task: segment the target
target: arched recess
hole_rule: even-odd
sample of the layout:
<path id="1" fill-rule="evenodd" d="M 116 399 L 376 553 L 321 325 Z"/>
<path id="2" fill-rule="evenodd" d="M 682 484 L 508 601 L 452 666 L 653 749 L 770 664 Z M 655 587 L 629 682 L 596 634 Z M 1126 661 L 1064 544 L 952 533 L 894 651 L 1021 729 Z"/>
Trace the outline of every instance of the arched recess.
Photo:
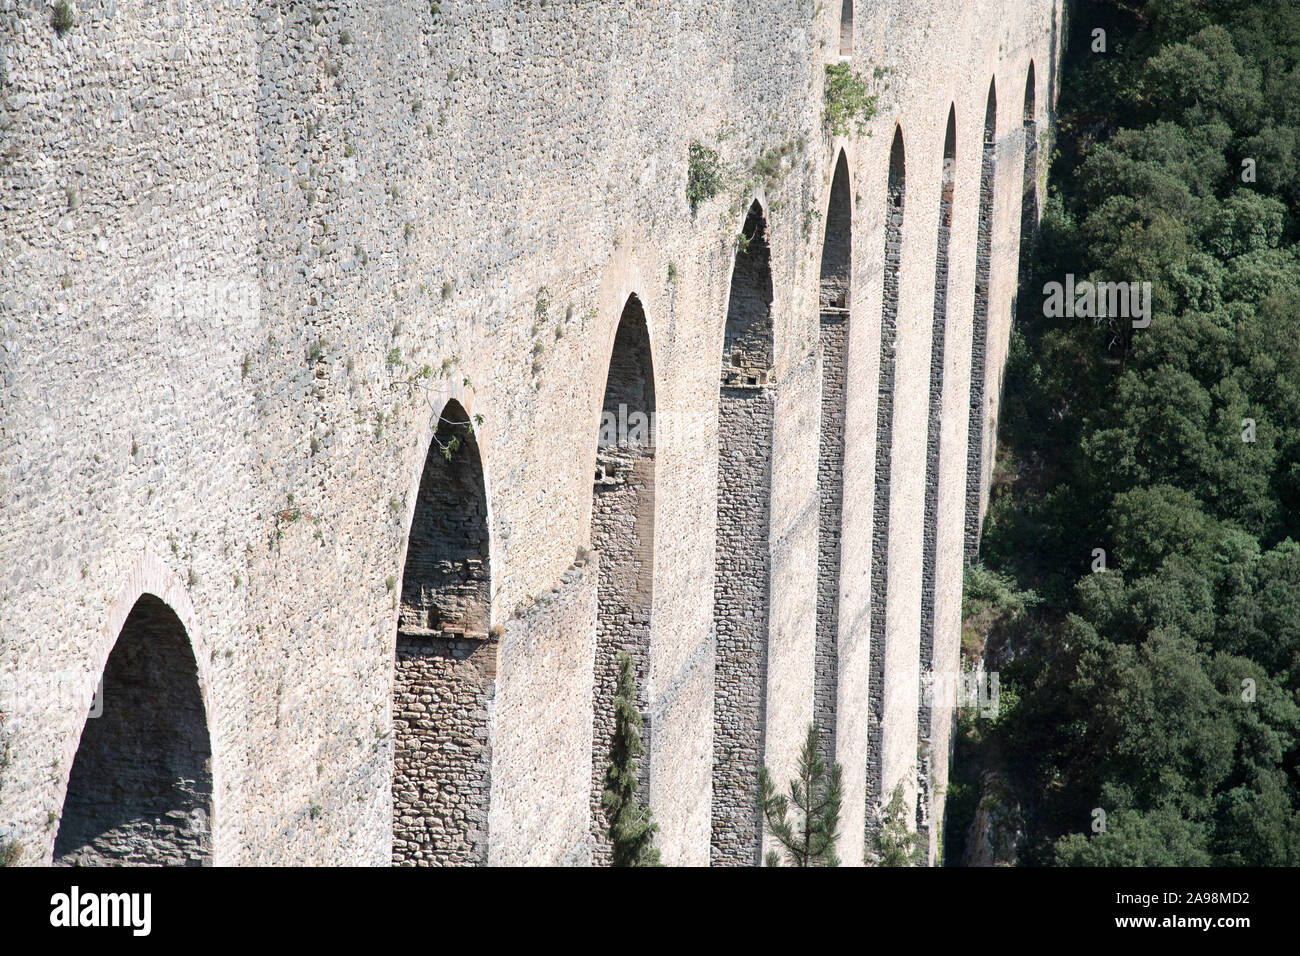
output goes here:
<path id="1" fill-rule="evenodd" d="M 841 12 L 839 53 L 842 58 L 851 57 L 853 48 L 853 23 L 854 7 L 853 0 L 843 0 Z"/>
<path id="2" fill-rule="evenodd" d="M 53 855 L 55 865 L 169 865 L 196 866 L 212 863 L 212 755 L 207 719 L 196 660 L 185 625 L 169 605 L 153 594 L 143 593 L 135 600 L 107 659 L 103 672 L 102 692 L 83 729 L 70 774 Z"/>
<path id="3" fill-rule="evenodd" d="M 1023 294 L 1029 282 L 1032 263 L 1032 252 L 1038 228 L 1039 215 L 1037 185 L 1038 165 L 1038 143 L 1036 121 L 1036 90 L 1035 65 L 1031 60 L 1027 72 L 1023 104 L 1024 162 L 1022 184 L 1020 242 L 1021 246 L 1019 284 Z"/>
<path id="4" fill-rule="evenodd" d="M 870 584 L 870 635 L 868 693 L 868 740 L 867 801 L 869 809 L 874 809 L 882 800 L 883 741 L 882 736 L 886 675 L 887 598 L 889 573 L 890 491 L 894 421 L 894 389 L 905 190 L 905 151 L 901 127 L 897 127 L 891 148 L 885 208 L 885 233 L 880 348 Z M 869 813 L 867 822 L 869 827 L 875 823 Z"/>
<path id="5" fill-rule="evenodd" d="M 814 673 L 814 718 L 823 732 L 821 738 L 828 765 L 834 760 L 838 687 L 839 606 L 846 398 L 845 388 L 851 305 L 852 195 L 846 154 L 841 151 L 835 166 L 828 204 L 820 270 L 819 319 L 822 385 L 818 469 L 819 504 L 817 618 Z"/>
<path id="6" fill-rule="evenodd" d="M 415 504 L 400 587 L 393 693 L 394 756 L 393 797 L 393 863 L 405 865 L 477 864 L 486 862 L 491 753 L 488 716 L 498 663 L 498 640 L 490 631 L 491 586 L 489 521 L 482 460 L 471 420 L 462 405 L 453 398 L 442 409 L 426 457 Z"/>
<path id="7" fill-rule="evenodd" d="M 933 747 L 931 709 L 933 688 L 937 575 L 940 465 L 945 353 L 947 332 L 947 303 L 950 237 L 953 215 L 956 145 L 955 104 L 950 109 L 944 141 L 936 252 L 924 491 L 920 653 L 919 671 L 918 744 L 917 782 L 918 786 L 918 833 L 928 835 L 932 794 L 930 786 Z"/>
<path id="8" fill-rule="evenodd" d="M 995 80 L 991 80 L 987 99 L 982 149 L 979 206 L 976 252 L 975 295 L 972 331 L 964 544 L 964 557 L 972 563 L 978 555 L 981 520 L 980 510 L 984 469 L 986 386 L 986 365 L 995 174 L 996 170 L 996 116 L 997 108 Z"/>
<path id="9" fill-rule="evenodd" d="M 592 798 L 592 831 L 595 863 L 609 862 L 608 830 L 601 800 L 615 720 L 614 705 L 618 676 L 618 654 L 625 651 L 632 659 L 637 679 L 637 706 L 643 717 L 642 741 L 649 755 L 651 730 L 646 699 L 648 677 L 654 561 L 655 463 L 653 428 L 655 417 L 655 388 L 651 346 L 646 317 L 640 300 L 633 294 L 623 308 L 608 367 L 598 436 L 591 523 L 592 548 L 599 554 L 596 650 L 593 697 L 594 719 Z M 640 763 L 642 801 L 648 800 L 649 758 Z"/>
<path id="10" fill-rule="evenodd" d="M 757 803 L 759 770 L 763 763 L 769 608 L 771 460 L 775 398 L 771 382 L 773 360 L 772 283 L 769 247 L 763 210 L 756 201 L 748 212 L 738 244 L 729 294 L 721 369 L 718 435 L 718 476 L 714 622 L 716 641 L 714 717 L 714 764 L 712 822 L 712 862 L 724 865 L 757 865 L 761 833 Z"/>

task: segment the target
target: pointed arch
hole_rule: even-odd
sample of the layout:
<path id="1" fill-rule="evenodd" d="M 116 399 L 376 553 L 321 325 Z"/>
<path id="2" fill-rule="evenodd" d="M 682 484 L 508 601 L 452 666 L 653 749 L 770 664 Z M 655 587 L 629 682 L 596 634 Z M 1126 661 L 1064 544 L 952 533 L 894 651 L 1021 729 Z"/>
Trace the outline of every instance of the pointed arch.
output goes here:
<path id="1" fill-rule="evenodd" d="M 53 857 L 55 865 L 209 865 L 212 859 L 213 774 L 211 742 L 198 665 L 188 631 L 177 612 L 157 594 L 144 592 L 135 599 L 104 664 L 100 695 L 84 726 L 69 776 Z"/>
<path id="2" fill-rule="evenodd" d="M 822 730 L 821 739 L 828 765 L 834 761 L 839 678 L 839 615 L 845 435 L 847 353 L 852 301 L 852 193 L 846 153 L 840 151 L 834 167 L 826 215 L 820 270 L 820 318 L 821 402 L 818 471 L 819 516 L 818 533 L 817 622 L 815 644 L 813 716 Z"/>
<path id="3" fill-rule="evenodd" d="M 598 434 L 591 523 L 591 544 L 598 557 L 596 656 L 593 693 L 594 725 L 591 797 L 593 843 L 596 863 L 609 862 L 608 832 L 601 799 L 615 721 L 614 700 L 617 693 L 620 653 L 629 654 L 637 680 L 637 706 L 643 717 L 642 740 L 647 756 L 640 764 L 642 799 L 648 800 L 651 742 L 647 709 L 654 561 L 655 479 L 654 423 L 656 416 L 654 369 L 648 323 L 640 299 L 633 293 L 622 309 L 607 369 Z"/>
<path id="4" fill-rule="evenodd" d="M 1032 262 L 1032 251 L 1038 228 L 1039 213 L 1037 184 L 1038 172 L 1038 144 L 1036 114 L 1036 88 L 1035 65 L 1031 59 L 1027 70 L 1023 105 L 1024 163 L 1022 178 L 1021 218 L 1020 241 L 1021 247 L 1019 284 L 1023 294 L 1029 284 Z"/>
<path id="5" fill-rule="evenodd" d="M 472 421 L 460 402 L 451 398 L 439 413 L 419 482 L 400 585 L 393 692 L 394 756 L 393 797 L 393 862 L 401 865 L 474 864 L 486 862 L 491 753 L 487 715 L 496 677 L 498 641 L 491 631 L 490 537 L 484 469 Z"/>
<path id="6" fill-rule="evenodd" d="M 992 236 L 996 166 L 996 121 L 997 111 L 996 82 L 995 77 L 990 83 L 986 106 L 981 162 L 979 209 L 976 250 L 975 297 L 972 330 L 964 548 L 965 559 L 971 563 L 976 559 L 979 545 L 985 464 L 986 390 L 986 367 Z"/>
<path id="7" fill-rule="evenodd" d="M 905 171 L 905 147 L 901 125 L 896 127 L 891 149 L 885 206 L 885 242 L 884 247 L 873 514 L 870 584 L 870 634 L 868 696 L 868 748 L 867 793 L 869 809 L 878 806 L 882 799 L 883 718 L 886 680 L 887 599 L 889 574 L 890 494 L 894 423 L 894 389 L 904 208 L 906 192 Z"/>
<path id="8" fill-rule="evenodd" d="M 1035 63 L 1031 58 L 1027 70 L 1023 106 L 1023 122 L 1027 125 L 1034 122 L 1035 116 L 1036 85 L 1035 74 Z"/>
<path id="9" fill-rule="evenodd" d="M 762 828 L 757 807 L 759 771 L 764 761 L 769 607 L 771 458 L 775 399 L 771 378 L 774 351 L 772 312 L 773 291 L 766 221 L 761 206 L 755 201 L 749 209 L 735 256 L 725 322 L 719 404 L 714 624 L 716 642 L 714 716 L 714 759 L 711 857 L 714 864 L 757 865 Z"/>

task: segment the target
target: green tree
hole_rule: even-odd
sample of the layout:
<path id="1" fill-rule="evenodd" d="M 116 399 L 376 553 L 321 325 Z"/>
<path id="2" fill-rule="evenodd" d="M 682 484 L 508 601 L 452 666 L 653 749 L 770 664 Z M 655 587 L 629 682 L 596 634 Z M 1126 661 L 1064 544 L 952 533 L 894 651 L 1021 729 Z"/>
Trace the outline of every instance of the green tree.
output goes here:
<path id="1" fill-rule="evenodd" d="M 803 867 L 818 866 L 839 866 L 839 860 L 835 852 L 842 795 L 842 769 L 836 762 L 828 773 L 818 742 L 819 730 L 815 721 L 809 727 L 799 760 L 796 777 L 790 783 L 790 798 L 777 793 L 770 771 L 765 767 L 760 770 L 760 806 L 770 833 L 784 849 L 791 865 Z M 780 854 L 775 850 L 769 850 L 764 861 L 769 866 L 780 866 Z M 797 810 L 796 819 L 790 820 L 789 809 L 791 802 Z"/>
<path id="2" fill-rule="evenodd" d="M 900 781 L 896 786 L 888 803 L 881 814 L 881 825 L 876 832 L 865 855 L 865 863 L 881 867 L 906 867 L 919 865 L 924 858 L 924 849 L 921 835 L 908 827 L 908 805 L 904 795 L 903 785 Z"/>
<path id="3" fill-rule="evenodd" d="M 602 804 L 609 826 L 608 830 L 612 848 L 612 866 L 661 866 L 660 851 L 654 845 L 654 836 L 659 828 L 653 821 L 651 810 L 637 799 L 639 759 L 645 752 L 641 739 L 642 720 L 635 703 L 636 694 L 634 669 L 630 656 L 622 651 L 618 656 L 619 675 L 616 696 L 614 700 L 615 727 L 602 797 Z"/>
<path id="4" fill-rule="evenodd" d="M 1076 833 L 1061 839 L 1056 846 L 1056 864 L 1063 866 L 1113 867 L 1118 866 L 1206 866 L 1212 862 L 1204 844 L 1204 829 L 1198 822 L 1186 819 L 1169 807 L 1149 812 L 1117 811 L 1109 815 L 1105 832 L 1092 836 Z"/>

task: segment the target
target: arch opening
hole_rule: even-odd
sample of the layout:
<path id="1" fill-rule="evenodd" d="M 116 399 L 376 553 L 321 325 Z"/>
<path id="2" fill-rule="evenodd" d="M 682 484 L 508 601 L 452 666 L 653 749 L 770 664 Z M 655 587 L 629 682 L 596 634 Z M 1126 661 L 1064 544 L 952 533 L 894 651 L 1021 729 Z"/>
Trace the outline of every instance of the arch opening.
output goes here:
<path id="1" fill-rule="evenodd" d="M 194 654 L 184 624 L 163 600 L 145 593 L 135 603 L 105 664 L 100 697 L 102 712 L 87 719 L 71 771 L 54 850 L 55 865 L 161 865 L 198 866 L 211 864 L 212 769 L 210 740 Z"/>
<path id="2" fill-rule="evenodd" d="M 887 601 L 889 572 L 890 494 L 894 423 L 894 391 L 898 322 L 898 311 L 905 194 L 905 153 L 901 129 L 897 127 L 891 149 L 885 208 L 885 233 L 877 417 L 870 583 L 870 633 L 868 689 L 868 742 L 867 801 L 869 810 L 878 807 L 883 799 L 883 725 L 886 681 Z M 877 822 L 869 812 L 867 820 L 867 846 L 871 845 L 872 830 Z"/>
<path id="3" fill-rule="evenodd" d="M 601 800 L 615 722 L 614 701 L 617 690 L 620 652 L 630 655 L 637 678 L 637 707 L 643 717 L 642 742 L 648 756 L 639 763 L 641 799 L 647 802 L 652 732 L 647 706 L 654 561 L 655 460 L 654 449 L 655 392 L 651 345 L 645 313 L 637 296 L 631 296 L 623 309 L 609 362 L 598 434 L 591 525 L 592 548 L 599 556 L 597 587 L 597 632 L 593 698 L 594 722 L 591 804 L 594 862 L 608 864 L 610 855 L 608 830 Z"/>
<path id="4" fill-rule="evenodd" d="M 818 476 L 819 503 L 817 617 L 814 670 L 814 718 L 822 730 L 823 755 L 829 765 L 834 761 L 839 678 L 839 605 L 845 435 L 847 353 L 851 315 L 852 196 L 846 155 L 841 151 L 832 178 L 820 268 L 819 299 L 819 330 L 821 361 L 821 401 Z"/>
<path id="5" fill-rule="evenodd" d="M 979 210 L 976 250 L 975 297 L 972 330 L 964 548 L 965 559 L 971 563 L 977 558 L 982 520 L 981 513 L 984 486 L 987 403 L 986 363 L 996 160 L 996 117 L 997 107 L 995 81 L 991 81 L 986 106 L 981 163 Z"/>
<path id="6" fill-rule="evenodd" d="M 1021 247 L 1019 285 L 1023 296 L 1031 279 L 1032 253 L 1038 229 L 1039 211 L 1037 182 L 1038 170 L 1038 143 L 1036 117 L 1036 90 L 1035 67 L 1031 60 L 1027 72 L 1023 107 L 1024 161 L 1022 180 L 1021 221 L 1020 239 Z"/>
<path id="7" fill-rule="evenodd" d="M 401 582 L 394 670 L 393 863 L 403 865 L 477 864 L 486 862 L 491 753 L 487 716 L 496 678 L 498 639 L 490 632 L 490 550 L 485 485 L 480 454 L 471 419 L 454 399 L 443 408 L 422 470 Z"/>
<path id="8" fill-rule="evenodd" d="M 918 713 L 917 830 L 928 840 L 933 795 L 930 784 L 934 755 L 932 712 L 933 675 L 939 662 L 935 661 L 935 626 L 937 574 L 940 467 L 944 375 L 947 329 L 947 299 L 950 243 L 955 183 L 956 125 L 954 104 L 950 109 L 944 141 L 936 249 L 924 489 L 921 613 Z"/>
<path id="9" fill-rule="evenodd" d="M 772 285 L 770 255 L 763 212 L 757 201 L 750 207 L 735 258 L 726 318 L 719 403 L 717 508 L 714 619 L 716 637 L 712 830 L 712 862 L 724 865 L 755 865 L 759 862 L 761 830 L 758 806 L 758 776 L 764 757 L 769 606 L 771 461 L 775 394 L 770 382 L 773 358 Z"/>

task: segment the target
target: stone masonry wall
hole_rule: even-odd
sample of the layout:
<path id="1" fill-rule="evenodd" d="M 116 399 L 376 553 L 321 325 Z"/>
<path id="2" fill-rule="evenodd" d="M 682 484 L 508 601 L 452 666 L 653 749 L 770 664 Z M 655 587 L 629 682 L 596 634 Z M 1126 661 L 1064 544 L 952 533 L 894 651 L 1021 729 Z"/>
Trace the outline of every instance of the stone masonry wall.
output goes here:
<path id="1" fill-rule="evenodd" d="M 599 477 L 594 486 L 592 525 L 592 547 L 600 553 L 595 670 L 593 679 L 594 733 L 591 792 L 593 853 L 596 863 L 609 861 L 608 825 L 601 802 L 614 724 L 613 698 L 617 692 L 619 652 L 627 652 L 632 659 L 637 682 L 637 706 L 643 715 L 642 742 L 649 754 L 650 727 L 645 718 L 649 654 L 653 564 L 654 458 L 652 450 L 635 444 L 603 450 L 598 456 Z M 640 768 L 643 781 L 641 799 L 648 800 L 649 761 L 643 757 Z"/>
<path id="2" fill-rule="evenodd" d="M 497 641 L 484 635 L 476 637 L 411 636 L 399 631 L 394 685 L 393 724 L 395 741 L 393 789 L 393 864 L 398 865 L 458 865 L 486 863 L 488 848 L 488 805 L 492 753 L 490 723 L 498 649 Z"/>
<path id="3" fill-rule="evenodd" d="M 936 664 L 942 667 L 943 662 L 935 659 L 935 611 L 937 596 L 937 555 L 939 547 L 939 492 L 944 386 L 944 372 L 947 331 L 949 268 L 949 250 L 953 213 L 955 146 L 955 129 L 950 127 L 944 152 L 944 178 L 940 194 L 936 249 L 928 417 L 926 438 L 925 492 L 921 594 L 920 675 L 918 724 L 917 811 L 917 830 L 928 837 L 932 799 L 931 778 L 935 741 L 932 736 L 932 694 Z"/>
<path id="4" fill-rule="evenodd" d="M 984 494 L 986 405 L 988 335 L 996 161 L 996 97 L 990 89 L 984 132 L 980 180 L 979 229 L 975 247 L 976 267 L 975 303 L 971 345 L 966 508 L 964 554 L 969 563 L 977 558 L 982 520 L 981 504 Z"/>
<path id="5" fill-rule="evenodd" d="M 594 662 L 598 569 L 600 553 L 578 558 L 549 590 L 520 605 L 504 624 L 493 719 L 494 741 L 488 863 L 493 866 L 540 865 L 589 865 L 592 861 L 590 800 L 593 713 L 591 684 Z"/>
<path id="6" fill-rule="evenodd" d="M 880 333 L 880 358 L 878 382 L 874 512 L 872 536 L 870 647 L 871 675 L 869 687 L 869 711 L 871 718 L 868 734 L 867 801 L 871 807 L 889 798 L 882 793 L 883 719 L 886 682 L 886 641 L 888 614 L 891 466 L 894 425 L 894 395 L 895 361 L 905 188 L 903 145 L 901 137 L 896 133 L 892 150 L 889 182 L 886 197 L 886 218 L 883 264 L 883 288 Z"/>
<path id="7" fill-rule="evenodd" d="M 594 736 L 592 754 L 592 833 L 594 860 L 608 862 L 607 823 L 601 802 L 614 724 L 614 698 L 617 692 L 619 653 L 626 652 L 632 657 L 637 689 L 636 705 L 643 715 L 642 742 L 649 754 L 650 739 L 647 709 L 654 566 L 655 475 L 653 424 L 656 416 L 653 362 L 644 311 L 635 295 L 627 300 L 613 344 L 605 383 L 593 489 L 591 531 L 592 547 L 600 553 L 595 671 L 593 681 Z M 641 759 L 642 800 L 648 800 L 649 759 Z"/>
<path id="8" fill-rule="evenodd" d="M 714 762 L 712 812 L 713 816 L 712 861 L 714 865 L 755 865 L 759 858 L 761 834 L 757 804 L 759 771 L 764 761 L 765 697 L 767 685 L 767 642 L 770 560 L 768 552 L 769 502 L 774 396 L 770 386 L 732 386 L 722 388 L 719 415 L 719 485 L 715 600 L 716 648 L 713 733 Z"/>
<path id="9" fill-rule="evenodd" d="M 590 861 L 597 568 L 573 560 L 591 542 L 595 443 L 611 346 L 630 295 L 643 306 L 657 389 L 656 494 L 646 707 L 652 726 L 648 787 L 666 863 L 704 865 L 713 856 L 715 804 L 744 810 L 759 757 L 787 781 L 814 704 L 817 624 L 822 229 L 837 158 L 846 155 L 855 215 L 845 394 L 841 576 L 836 750 L 845 766 L 844 862 L 860 862 L 864 812 L 880 319 L 890 138 L 897 125 L 909 139 L 908 224 L 899 284 L 888 614 L 911 642 L 921 547 L 931 301 L 943 123 L 954 105 L 958 127 L 938 540 L 962 537 L 976 237 L 980 132 L 990 80 L 1016 91 L 1035 61 L 1046 118 L 1059 0 L 857 3 L 846 48 L 880 106 L 864 130 L 835 136 L 823 124 L 824 65 L 840 61 L 842 5 L 779 0 L 636 2 L 378 4 L 353 2 L 77 3 L 74 29 L 56 36 L 46 0 L 13 0 L 0 10 L 0 557 L 0 833 L 29 863 L 50 862 L 92 691 L 139 593 L 158 593 L 183 621 L 198 672 L 211 750 L 210 858 L 214 864 L 386 865 L 393 861 L 398 630 L 429 629 L 431 604 L 404 587 L 421 481 L 442 410 L 452 399 L 477 423 L 489 573 L 464 594 L 475 635 L 502 624 L 491 703 L 466 705 L 488 729 L 487 861 L 548 863 Z M 764 211 L 771 321 L 731 385 L 719 387 L 737 242 L 756 203 Z M 732 606 L 746 634 L 747 767 L 734 792 L 715 787 L 715 703 L 736 698 L 726 627 L 715 628 L 715 596 L 729 584 L 767 583 Z M 987 394 L 995 398 L 1015 269 L 1019 177 L 1001 176 L 993 209 Z M 961 573 L 939 546 L 934 655 L 955 661 Z M 912 768 L 915 677 L 886 725 L 890 780 Z M 727 185 L 693 209 L 686 190 L 692 140 L 718 150 Z M 771 502 L 742 506 L 727 462 L 768 469 Z M 998 163 L 1022 167 L 1019 96 L 1005 96 Z M 742 418 L 768 443 L 750 450 L 720 439 Z M 719 567 L 717 542 L 739 521 L 743 549 Z M 443 667 L 430 634 L 419 667 Z M 740 859 L 753 863 L 758 841 L 746 835 Z"/>
<path id="10" fill-rule="evenodd" d="M 712 863 L 751 866 L 758 861 L 762 836 L 757 805 L 758 775 L 764 761 L 771 565 L 770 540 L 774 399 L 769 377 L 772 360 L 772 287 L 770 251 L 761 209 L 753 205 L 743 226 L 745 239 L 736 252 L 726 319 L 718 423 L 718 484 L 714 616 L 716 643 L 715 675 Z"/>
<path id="11" fill-rule="evenodd" d="M 838 706 L 838 666 L 840 579 L 842 529 L 845 407 L 852 246 L 852 206 L 846 159 L 842 155 L 834 173 L 821 260 L 820 307 L 821 402 L 818 459 L 818 566 L 817 619 L 813 716 L 821 729 L 824 756 L 829 766 L 835 759 L 836 714 Z"/>

